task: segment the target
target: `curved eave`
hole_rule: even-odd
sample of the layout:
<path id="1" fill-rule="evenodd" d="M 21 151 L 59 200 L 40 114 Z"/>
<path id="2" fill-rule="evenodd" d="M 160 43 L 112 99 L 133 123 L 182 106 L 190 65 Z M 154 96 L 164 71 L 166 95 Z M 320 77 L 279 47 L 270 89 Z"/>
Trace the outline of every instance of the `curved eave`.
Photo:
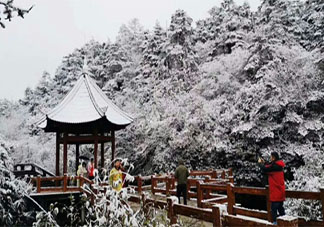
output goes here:
<path id="1" fill-rule="evenodd" d="M 46 132 L 72 132 L 87 133 L 91 133 L 95 131 L 101 132 L 116 131 L 126 128 L 130 123 L 124 124 L 115 124 L 109 121 L 106 117 L 103 117 L 99 119 L 94 121 L 86 122 L 81 122 L 77 123 L 71 122 L 61 122 L 53 120 L 54 119 L 47 118 L 42 122 L 38 125 Z"/>

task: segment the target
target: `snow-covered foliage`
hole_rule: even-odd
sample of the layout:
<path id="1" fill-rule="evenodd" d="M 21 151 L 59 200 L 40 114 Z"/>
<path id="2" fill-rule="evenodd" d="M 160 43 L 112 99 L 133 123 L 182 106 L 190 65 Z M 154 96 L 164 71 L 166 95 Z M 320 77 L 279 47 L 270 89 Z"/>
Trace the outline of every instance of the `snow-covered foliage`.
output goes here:
<path id="1" fill-rule="evenodd" d="M 31 222 L 32 218 L 31 214 L 27 212 L 26 204 L 24 198 L 26 194 L 27 196 L 32 188 L 24 181 L 15 178 L 12 172 L 13 168 L 13 162 L 9 155 L 12 150 L 12 146 L 8 144 L 0 137 L 0 226 L 16 226 L 25 225 Z"/>
<path id="2" fill-rule="evenodd" d="M 150 227 L 157 226 L 169 226 L 169 221 L 166 216 L 166 212 L 164 211 L 153 208 L 150 204 L 135 206 L 128 201 L 131 195 L 135 192 L 133 188 L 129 187 L 125 187 L 119 192 L 114 190 L 111 185 L 103 184 L 108 182 L 108 175 L 105 174 L 102 179 L 98 176 L 94 179 L 94 183 L 90 186 L 86 184 L 83 187 L 84 193 L 81 198 L 77 200 L 71 195 L 70 200 L 70 205 L 62 204 L 59 203 L 51 204 L 49 212 L 39 212 L 33 225 L 38 227 L 43 226 L 100 226 L 119 227 L 126 226 L 139 227 L 146 226 Z M 129 173 L 125 172 L 126 176 L 123 185 L 128 180 L 132 181 L 135 179 Z M 122 163 L 126 163 L 124 159 Z"/>
<path id="3" fill-rule="evenodd" d="M 287 185 L 293 188 L 317 190 L 319 186 L 321 165 L 312 165 L 312 157 L 322 157 L 324 103 L 323 81 L 324 69 L 323 24 L 323 1 L 263 0 L 258 12 L 252 12 L 247 4 L 236 5 L 233 0 L 224 0 L 220 7 L 212 7 L 208 17 L 198 21 L 194 27 L 191 17 L 181 9 L 172 14 L 170 26 L 164 29 L 157 24 L 152 31 L 147 31 L 135 20 L 121 27 L 120 32 L 115 42 L 102 43 L 91 41 L 63 58 L 62 62 L 54 75 L 50 76 L 45 72 L 37 87 L 27 89 L 25 97 L 9 111 L 7 107 L 10 103 L 3 101 L 0 106 L 1 116 L 0 123 L 9 129 L 2 132 L 6 138 L 20 145 L 13 153 L 13 158 L 18 161 L 32 160 L 54 171 L 54 139 L 53 135 L 43 133 L 32 124 L 45 112 L 55 106 L 72 87 L 79 76 L 86 58 L 89 69 L 98 84 L 117 105 L 134 116 L 135 122 L 117 134 L 117 152 L 119 156 L 129 157 L 134 164 L 133 174 L 145 174 L 173 171 L 179 158 L 184 158 L 190 169 L 226 168 L 233 167 L 237 184 L 261 186 L 261 174 L 256 165 L 258 156 L 267 156 L 272 151 L 278 151 L 287 164 L 287 179 L 291 182 Z M 74 163 L 69 163 L 70 172 L 73 172 Z M 68 154 L 74 157 L 74 151 L 72 147 Z M 308 171 L 309 178 L 302 177 Z M 15 130 L 19 136 L 12 136 Z M 318 186 L 312 189 L 313 184 Z"/>

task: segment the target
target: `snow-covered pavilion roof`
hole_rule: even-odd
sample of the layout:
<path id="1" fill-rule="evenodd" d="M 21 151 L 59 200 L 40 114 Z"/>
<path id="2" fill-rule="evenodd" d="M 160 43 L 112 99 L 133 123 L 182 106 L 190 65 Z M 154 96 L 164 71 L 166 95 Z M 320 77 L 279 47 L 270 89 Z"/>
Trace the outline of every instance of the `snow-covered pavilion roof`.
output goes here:
<path id="1" fill-rule="evenodd" d="M 38 127 L 45 129 L 47 126 L 49 121 L 65 124 L 81 124 L 94 122 L 98 120 L 106 119 L 110 124 L 115 125 L 121 128 L 125 127 L 133 121 L 133 118 L 115 105 L 104 93 L 97 85 L 93 79 L 84 72 L 80 77 L 73 88 L 57 106 L 47 113 L 45 117 L 39 122 Z"/>

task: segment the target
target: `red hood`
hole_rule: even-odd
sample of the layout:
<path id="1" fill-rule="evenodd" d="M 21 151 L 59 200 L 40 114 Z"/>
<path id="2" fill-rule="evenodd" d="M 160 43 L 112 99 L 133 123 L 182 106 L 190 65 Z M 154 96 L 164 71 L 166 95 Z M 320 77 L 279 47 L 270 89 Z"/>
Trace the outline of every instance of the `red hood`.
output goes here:
<path id="1" fill-rule="evenodd" d="M 285 167 L 285 163 L 281 160 L 279 160 L 275 162 L 276 164 L 282 167 Z"/>

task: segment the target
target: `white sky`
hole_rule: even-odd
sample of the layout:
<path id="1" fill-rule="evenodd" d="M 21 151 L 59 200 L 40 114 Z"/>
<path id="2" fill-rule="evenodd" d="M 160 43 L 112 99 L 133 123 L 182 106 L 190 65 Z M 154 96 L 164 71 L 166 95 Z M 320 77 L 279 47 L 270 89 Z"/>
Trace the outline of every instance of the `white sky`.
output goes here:
<path id="1" fill-rule="evenodd" d="M 220 4 L 221 0 L 54 0 L 15 0 L 15 4 L 27 8 L 32 5 L 36 5 L 24 19 L 14 18 L 12 22 L 6 23 L 6 29 L 0 29 L 0 98 L 6 98 L 12 100 L 17 100 L 23 97 L 25 89 L 29 86 L 34 87 L 42 76 L 43 71 L 47 71 L 53 76 L 63 57 L 92 39 L 100 41 L 114 40 L 121 25 L 126 24 L 133 18 L 138 18 L 141 24 L 146 28 L 151 29 L 158 20 L 162 26 L 167 26 L 173 13 L 178 9 L 183 9 L 196 21 L 204 18 L 208 16 L 208 10 L 214 6 Z M 260 0 L 245 0 L 249 3 L 252 9 L 256 10 L 260 3 Z M 244 0 L 240 0 L 236 0 L 237 4 L 242 4 Z"/>

